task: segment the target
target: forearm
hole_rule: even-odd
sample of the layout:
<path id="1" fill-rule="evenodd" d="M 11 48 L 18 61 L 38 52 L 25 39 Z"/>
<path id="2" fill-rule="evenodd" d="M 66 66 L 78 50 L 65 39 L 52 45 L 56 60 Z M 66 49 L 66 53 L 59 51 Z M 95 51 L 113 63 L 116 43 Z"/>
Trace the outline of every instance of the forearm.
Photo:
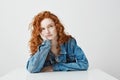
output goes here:
<path id="1" fill-rule="evenodd" d="M 28 71 L 32 73 L 39 72 L 40 72 L 40 71 L 42 68 L 45 62 L 45 61 L 50 49 L 50 43 L 51 42 L 47 41 L 42 45 L 40 46 L 38 50 L 34 55 L 30 57 L 27 63 L 27 67 Z"/>
<path id="2" fill-rule="evenodd" d="M 53 70 L 56 71 L 68 71 L 79 70 L 83 71 L 81 70 L 87 70 L 88 68 L 88 63 L 78 62 L 80 63 L 58 63 L 54 65 L 53 66 Z"/>

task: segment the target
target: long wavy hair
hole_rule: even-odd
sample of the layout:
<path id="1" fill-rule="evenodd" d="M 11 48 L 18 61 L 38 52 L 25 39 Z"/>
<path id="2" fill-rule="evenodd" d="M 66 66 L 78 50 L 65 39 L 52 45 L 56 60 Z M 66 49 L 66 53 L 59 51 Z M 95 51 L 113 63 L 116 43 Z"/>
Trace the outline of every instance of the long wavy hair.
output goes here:
<path id="1" fill-rule="evenodd" d="M 52 19 L 54 22 L 56 27 L 58 39 L 57 38 L 58 43 L 57 47 L 58 46 L 57 48 L 60 52 L 60 45 L 68 41 L 71 36 L 72 35 L 67 35 L 64 30 L 64 27 L 61 23 L 57 16 L 49 11 L 44 11 L 39 13 L 35 16 L 34 16 L 33 20 L 30 24 L 31 33 L 31 37 L 29 43 L 29 44 L 31 55 L 33 55 L 37 52 L 39 45 L 42 45 L 40 44 L 44 41 L 43 40 L 40 35 L 41 31 L 42 31 L 41 26 L 40 24 L 43 19 L 48 18 Z"/>

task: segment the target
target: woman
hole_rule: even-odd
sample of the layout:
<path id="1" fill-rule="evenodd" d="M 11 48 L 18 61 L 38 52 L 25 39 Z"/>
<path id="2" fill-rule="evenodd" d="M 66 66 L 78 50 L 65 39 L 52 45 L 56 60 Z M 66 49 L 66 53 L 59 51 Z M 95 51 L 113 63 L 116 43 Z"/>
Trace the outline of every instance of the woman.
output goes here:
<path id="1" fill-rule="evenodd" d="M 61 23 L 57 16 L 52 13 L 49 11 L 44 11 L 42 12 L 41 12 L 35 16 L 32 23 L 31 24 L 31 28 L 32 32 L 31 34 L 31 38 L 29 42 L 30 43 L 30 47 L 31 55 L 27 63 L 27 70 L 32 73 L 43 72 L 61 71 L 65 71 L 82 70 L 87 70 L 88 68 L 88 61 L 84 53 L 81 48 L 77 45 L 76 40 L 70 35 L 65 34 L 64 30 L 64 26 Z"/>

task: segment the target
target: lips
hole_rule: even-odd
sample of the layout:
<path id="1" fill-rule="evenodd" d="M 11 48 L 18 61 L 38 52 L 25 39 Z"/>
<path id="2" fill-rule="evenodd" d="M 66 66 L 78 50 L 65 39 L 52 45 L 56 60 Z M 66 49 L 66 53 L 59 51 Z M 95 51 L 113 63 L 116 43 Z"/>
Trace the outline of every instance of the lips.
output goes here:
<path id="1" fill-rule="evenodd" d="M 48 37 L 53 36 L 51 35 L 45 35 Z"/>

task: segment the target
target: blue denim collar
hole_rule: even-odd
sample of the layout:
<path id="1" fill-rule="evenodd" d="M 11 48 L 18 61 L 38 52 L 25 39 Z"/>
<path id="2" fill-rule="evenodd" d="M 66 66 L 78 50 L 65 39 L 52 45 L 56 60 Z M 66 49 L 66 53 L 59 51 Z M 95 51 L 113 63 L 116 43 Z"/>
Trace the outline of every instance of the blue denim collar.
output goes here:
<path id="1" fill-rule="evenodd" d="M 61 48 L 60 54 L 66 54 L 65 46 L 63 45 L 60 46 Z"/>

